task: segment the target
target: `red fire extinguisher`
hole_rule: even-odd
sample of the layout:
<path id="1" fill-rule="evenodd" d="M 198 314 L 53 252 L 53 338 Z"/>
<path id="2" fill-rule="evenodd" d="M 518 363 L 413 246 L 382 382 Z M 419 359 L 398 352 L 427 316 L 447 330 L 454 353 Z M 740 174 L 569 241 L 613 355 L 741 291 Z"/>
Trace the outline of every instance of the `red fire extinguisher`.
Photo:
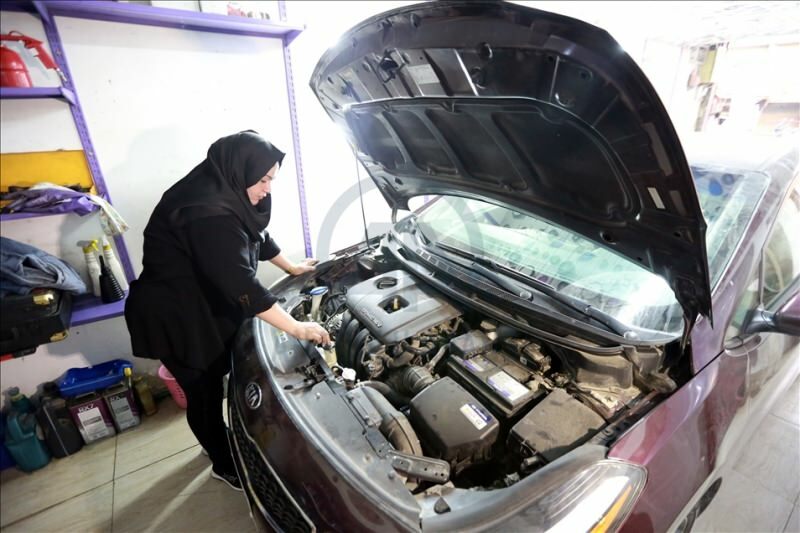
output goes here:
<path id="1" fill-rule="evenodd" d="M 27 88 L 33 86 L 26 63 L 20 54 L 25 56 L 36 65 L 40 65 L 47 69 L 54 69 L 63 80 L 64 76 L 45 49 L 42 42 L 17 32 L 13 31 L 8 34 L 0 34 L 0 86 L 7 87 L 20 87 Z M 38 54 L 33 54 L 31 49 L 35 50 Z"/>

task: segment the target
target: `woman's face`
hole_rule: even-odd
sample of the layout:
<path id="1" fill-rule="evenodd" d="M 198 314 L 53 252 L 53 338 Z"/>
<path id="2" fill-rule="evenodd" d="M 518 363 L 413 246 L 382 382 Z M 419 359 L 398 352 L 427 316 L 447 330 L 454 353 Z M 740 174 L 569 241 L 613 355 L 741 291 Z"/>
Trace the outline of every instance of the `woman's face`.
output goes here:
<path id="1" fill-rule="evenodd" d="M 278 163 L 275 163 L 259 181 L 246 189 L 249 200 L 253 206 L 257 205 L 266 195 L 270 193 L 271 187 L 271 182 L 275 177 L 279 167 Z"/>

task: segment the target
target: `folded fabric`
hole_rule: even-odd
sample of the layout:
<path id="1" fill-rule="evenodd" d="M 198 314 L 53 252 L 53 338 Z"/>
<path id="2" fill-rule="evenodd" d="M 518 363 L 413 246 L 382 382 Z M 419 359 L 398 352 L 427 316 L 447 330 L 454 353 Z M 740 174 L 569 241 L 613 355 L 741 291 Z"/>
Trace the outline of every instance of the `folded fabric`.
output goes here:
<path id="1" fill-rule="evenodd" d="M 109 236 L 115 236 L 120 235 L 129 229 L 127 223 L 111 204 L 101 197 L 92 194 L 80 192 L 48 182 L 41 182 L 28 189 L 5 194 L 3 198 L 12 202 L 3 209 L 4 212 L 22 212 L 55 213 L 74 212 L 82 216 L 100 208 L 100 221 L 104 233 Z"/>
<path id="2" fill-rule="evenodd" d="M 100 207 L 93 202 L 83 193 L 69 189 L 62 190 L 58 189 L 35 189 L 34 188 L 7 193 L 3 198 L 11 202 L 3 208 L 3 212 L 10 213 L 21 211 L 32 213 L 60 213 L 73 212 L 81 216 L 95 211 Z"/>
<path id="3" fill-rule="evenodd" d="M 4 237 L 0 237 L 0 295 L 13 294 L 23 295 L 30 293 L 33 288 L 54 288 L 78 294 L 87 292 L 86 286 L 80 276 L 70 265 L 58 258 L 30 245 Z"/>

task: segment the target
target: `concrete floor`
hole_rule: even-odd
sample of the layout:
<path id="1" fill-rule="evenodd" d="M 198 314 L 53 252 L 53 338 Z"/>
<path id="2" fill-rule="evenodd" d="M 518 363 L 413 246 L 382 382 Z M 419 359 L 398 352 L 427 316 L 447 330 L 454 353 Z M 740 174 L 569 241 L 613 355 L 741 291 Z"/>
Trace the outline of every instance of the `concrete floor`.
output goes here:
<path id="1" fill-rule="evenodd" d="M 171 400 L 165 400 L 156 415 L 146 418 L 139 427 L 86 447 L 76 455 L 52 461 L 47 467 L 30 475 L 11 468 L 0 475 L 0 527 L 1 531 L 44 532 L 124 532 L 143 531 L 166 532 L 254 532 L 244 495 L 210 478 L 210 465 L 186 424 L 184 414 Z M 800 532 L 800 383 L 799 379 L 765 418 L 749 444 L 727 472 L 719 494 L 695 524 L 694 532 Z"/>

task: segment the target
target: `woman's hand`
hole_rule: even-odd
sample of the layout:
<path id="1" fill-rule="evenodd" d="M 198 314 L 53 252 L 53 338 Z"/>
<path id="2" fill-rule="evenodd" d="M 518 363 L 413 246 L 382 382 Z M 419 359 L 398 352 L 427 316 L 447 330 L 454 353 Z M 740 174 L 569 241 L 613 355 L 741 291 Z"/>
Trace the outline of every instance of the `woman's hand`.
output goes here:
<path id="1" fill-rule="evenodd" d="M 314 322 L 302 322 L 298 321 L 292 317 L 278 304 L 274 304 L 268 309 L 256 315 L 260 319 L 300 340 L 310 340 L 318 344 L 326 345 L 331 343 L 330 337 L 327 331 L 318 324 Z"/>
<path id="2" fill-rule="evenodd" d="M 288 269 L 288 273 L 293 276 L 298 276 L 305 273 L 310 272 L 315 270 L 315 266 L 318 262 L 318 260 L 313 258 L 304 258 L 300 263 L 293 265 Z"/>
<path id="3" fill-rule="evenodd" d="M 322 326 L 314 322 L 297 322 L 296 326 L 290 334 L 300 340 L 310 340 L 317 344 L 324 345 L 330 344 L 331 342 L 329 334 Z"/>

